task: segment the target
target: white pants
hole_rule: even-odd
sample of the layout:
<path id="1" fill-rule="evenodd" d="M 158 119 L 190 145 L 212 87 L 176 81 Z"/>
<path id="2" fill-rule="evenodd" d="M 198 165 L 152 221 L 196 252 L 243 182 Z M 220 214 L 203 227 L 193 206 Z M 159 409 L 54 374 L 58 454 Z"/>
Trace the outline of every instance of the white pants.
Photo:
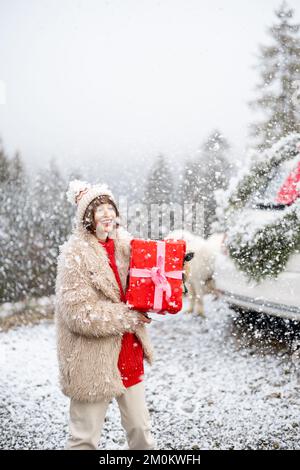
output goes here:
<path id="1" fill-rule="evenodd" d="M 127 442 L 130 450 L 138 450 L 155 449 L 156 443 L 150 431 L 151 427 L 150 415 L 145 400 L 144 380 L 137 384 L 127 388 L 125 392 L 120 396 L 116 398 L 119 408 L 121 416 L 121 423 L 126 432 Z M 70 419 L 69 426 L 70 434 L 66 444 L 65 449 L 72 450 L 95 450 L 98 446 L 105 417 L 108 406 L 111 400 L 105 399 L 95 403 L 83 402 L 70 399 Z"/>

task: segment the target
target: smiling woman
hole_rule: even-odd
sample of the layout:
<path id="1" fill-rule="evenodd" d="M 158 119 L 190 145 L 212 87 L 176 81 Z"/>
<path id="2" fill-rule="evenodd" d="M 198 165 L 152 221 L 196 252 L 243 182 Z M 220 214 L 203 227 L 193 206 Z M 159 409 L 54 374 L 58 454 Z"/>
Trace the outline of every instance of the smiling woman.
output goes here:
<path id="1" fill-rule="evenodd" d="M 126 432 L 129 449 L 154 449 L 156 444 L 151 432 L 151 422 L 145 398 L 144 371 L 144 358 L 152 365 L 153 358 L 152 348 L 144 324 L 152 322 L 144 315 L 126 305 L 124 292 L 129 265 L 130 245 L 131 234 L 118 224 L 119 213 L 114 196 L 106 185 L 93 185 L 77 180 L 70 182 L 67 194 L 69 202 L 77 204 L 76 217 L 76 226 L 70 237 L 60 249 L 57 266 L 55 314 L 57 329 L 57 345 L 61 387 L 64 394 L 70 397 L 69 437 L 65 449 L 97 449 L 107 409 L 112 398 L 116 398 L 120 409 L 122 424 Z"/>
<path id="2" fill-rule="evenodd" d="M 101 195 L 94 199 L 88 206 L 85 212 L 83 219 L 83 224 L 86 229 L 97 236 L 99 231 L 96 226 L 99 226 L 99 222 L 105 223 L 109 221 L 113 222 L 115 219 L 117 229 L 119 226 L 119 219 L 120 215 L 118 209 L 116 205 L 108 195 Z M 109 226 L 107 231 L 111 231 L 111 227 Z M 100 236 L 96 238 L 101 238 Z M 104 220 L 107 218 L 108 220 Z"/>

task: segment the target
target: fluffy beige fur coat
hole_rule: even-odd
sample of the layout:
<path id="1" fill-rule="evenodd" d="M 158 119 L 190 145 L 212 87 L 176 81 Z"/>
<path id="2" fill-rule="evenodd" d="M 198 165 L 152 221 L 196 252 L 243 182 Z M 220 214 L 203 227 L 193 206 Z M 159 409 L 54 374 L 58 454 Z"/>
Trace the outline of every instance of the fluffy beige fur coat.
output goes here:
<path id="1" fill-rule="evenodd" d="M 55 320 L 57 332 L 57 345 L 60 381 L 61 387 L 64 394 L 80 401 L 96 402 L 104 398 L 111 398 L 122 394 L 125 390 L 117 364 L 121 345 L 122 336 L 126 331 L 134 332 L 140 340 L 143 347 L 145 360 L 152 366 L 153 360 L 153 351 L 145 325 L 139 321 L 137 312 L 128 308 L 121 300 L 118 285 L 113 272 L 109 265 L 107 254 L 105 249 L 92 234 L 82 226 L 74 229 L 71 236 L 60 248 L 58 259 L 55 293 Z M 130 234 L 120 227 L 114 231 L 115 245 L 115 256 L 123 288 L 125 288 L 129 265 L 130 247 Z"/>

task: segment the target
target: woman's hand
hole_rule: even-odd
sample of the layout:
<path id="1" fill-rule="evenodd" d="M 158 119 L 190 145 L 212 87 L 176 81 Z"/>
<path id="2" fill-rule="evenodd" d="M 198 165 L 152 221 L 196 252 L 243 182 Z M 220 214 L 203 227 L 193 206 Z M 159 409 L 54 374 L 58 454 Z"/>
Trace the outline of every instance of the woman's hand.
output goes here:
<path id="1" fill-rule="evenodd" d="M 144 312 L 137 310 L 138 314 L 138 316 L 139 320 L 143 323 L 151 323 L 152 319 L 148 317 L 146 312 Z"/>

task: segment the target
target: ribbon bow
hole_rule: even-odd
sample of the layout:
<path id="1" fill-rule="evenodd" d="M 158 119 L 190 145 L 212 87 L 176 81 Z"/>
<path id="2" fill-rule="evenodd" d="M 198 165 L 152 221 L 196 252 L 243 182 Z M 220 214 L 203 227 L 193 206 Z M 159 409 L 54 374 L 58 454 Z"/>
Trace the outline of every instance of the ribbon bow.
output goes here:
<path id="1" fill-rule="evenodd" d="M 171 296 L 171 288 L 170 284 L 167 279 L 164 268 L 164 260 L 163 256 L 159 255 L 157 261 L 157 266 L 151 268 L 151 277 L 156 287 L 156 288 L 161 289 L 161 290 L 166 292 L 166 297 L 168 301 Z"/>

